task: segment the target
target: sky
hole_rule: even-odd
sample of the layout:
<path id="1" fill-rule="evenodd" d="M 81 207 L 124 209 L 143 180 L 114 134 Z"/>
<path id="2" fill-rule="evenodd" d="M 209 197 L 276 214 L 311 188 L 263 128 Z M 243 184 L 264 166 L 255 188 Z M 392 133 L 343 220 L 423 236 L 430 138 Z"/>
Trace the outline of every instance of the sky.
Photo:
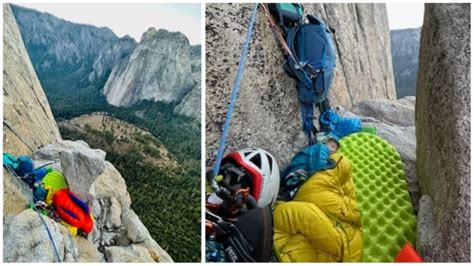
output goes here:
<path id="1" fill-rule="evenodd" d="M 125 3 L 117 4 L 27 4 L 19 4 L 31 8 L 41 11 L 45 11 L 58 17 L 72 22 L 90 24 L 101 27 L 105 26 L 113 30 L 115 34 L 121 37 L 127 34 L 139 41 L 142 35 L 149 27 L 162 28 L 172 31 L 179 31 L 184 33 L 188 38 L 192 44 L 201 44 L 201 4 L 182 3 L 176 4 L 166 4 L 162 3 L 156 4 L 145 3 L 139 4 L 127 4 Z M 423 21 L 424 3 L 393 3 L 386 3 L 390 29 L 400 29 L 421 27 Z"/>
<path id="2" fill-rule="evenodd" d="M 388 15 L 389 25 L 390 30 L 396 29 L 415 28 L 421 27 L 423 22 L 424 8 L 424 3 L 386 3 Z"/>
<path id="3" fill-rule="evenodd" d="M 138 4 L 68 4 L 32 4 L 20 3 L 19 5 L 48 13 L 71 22 L 89 24 L 100 27 L 105 26 L 111 29 L 117 36 L 122 37 L 127 34 L 134 38 L 137 42 L 141 40 L 141 36 L 149 27 L 162 28 L 171 31 L 179 31 L 185 34 L 193 45 L 202 43 L 201 36 L 201 4 L 166 4 L 162 3 L 156 4 L 150 4 L 146 3 Z"/>

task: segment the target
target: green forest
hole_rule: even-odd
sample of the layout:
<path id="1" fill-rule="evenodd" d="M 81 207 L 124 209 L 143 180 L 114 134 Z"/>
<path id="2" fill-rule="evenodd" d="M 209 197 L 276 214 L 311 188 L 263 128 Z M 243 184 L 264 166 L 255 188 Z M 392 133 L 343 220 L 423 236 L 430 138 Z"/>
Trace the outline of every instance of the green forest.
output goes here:
<path id="1" fill-rule="evenodd" d="M 124 153 L 113 148 L 115 139 L 113 134 L 109 131 L 102 132 L 94 129 L 86 128 L 86 132 L 81 132 L 64 127 L 60 127 L 61 134 L 64 139 L 76 140 L 81 139 L 89 143 L 92 148 L 98 148 L 107 152 L 106 159 L 113 163 L 125 179 L 132 201 L 132 207 L 160 246 L 164 248 L 176 262 L 200 261 L 201 226 L 200 221 L 201 212 L 200 183 L 200 124 L 196 120 L 173 114 L 174 104 L 147 101 L 143 101 L 129 108 L 120 108 L 108 105 L 103 100 L 94 101 L 74 109 L 77 104 L 70 102 L 65 105 L 52 103 L 53 112 L 57 120 L 67 119 L 92 112 L 107 112 L 109 116 L 117 118 L 149 131 L 163 144 L 177 163 L 177 167 L 161 167 L 145 162 L 144 153 L 149 156 L 160 156 L 159 152 L 150 148 L 147 144 L 152 140 L 136 137 L 145 146 L 138 146 Z"/>

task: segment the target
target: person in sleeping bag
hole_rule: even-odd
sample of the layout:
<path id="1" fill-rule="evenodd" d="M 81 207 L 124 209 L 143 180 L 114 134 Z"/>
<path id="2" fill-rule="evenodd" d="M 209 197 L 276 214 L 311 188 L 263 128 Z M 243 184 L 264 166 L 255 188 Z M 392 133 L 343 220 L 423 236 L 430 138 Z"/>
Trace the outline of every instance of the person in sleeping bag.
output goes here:
<path id="1" fill-rule="evenodd" d="M 331 133 L 321 132 L 316 135 L 317 143 L 303 149 L 295 155 L 283 173 L 283 177 L 281 181 L 281 185 L 278 197 L 278 200 L 287 201 L 292 200 L 300 187 L 307 181 L 309 177 L 313 176 L 316 172 L 334 168 L 338 162 L 331 159 L 330 155 L 336 153 L 339 146 L 339 138 Z"/>
<path id="2" fill-rule="evenodd" d="M 274 247 L 277 258 L 281 262 L 360 262 L 362 258 L 362 234 L 361 219 L 355 196 L 355 191 L 352 176 L 352 167 L 348 158 L 337 152 L 330 155 L 330 159 L 337 163 L 335 167 L 313 173 L 310 177 L 300 188 L 292 200 L 278 204 L 273 213 L 274 229 Z"/>

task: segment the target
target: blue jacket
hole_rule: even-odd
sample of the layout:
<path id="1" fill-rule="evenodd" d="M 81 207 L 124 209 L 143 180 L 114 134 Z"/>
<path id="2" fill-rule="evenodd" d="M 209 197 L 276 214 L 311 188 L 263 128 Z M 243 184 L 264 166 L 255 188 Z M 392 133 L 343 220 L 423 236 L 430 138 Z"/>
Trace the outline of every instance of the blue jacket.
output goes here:
<path id="1" fill-rule="evenodd" d="M 282 176 L 284 178 L 289 174 L 296 171 L 301 169 L 305 170 L 308 174 L 308 176 L 312 176 L 315 172 L 328 169 L 334 167 L 335 162 L 329 158 L 331 154 L 329 149 L 326 145 L 322 144 L 315 144 L 305 148 L 294 156 L 292 160 L 287 167 Z"/>

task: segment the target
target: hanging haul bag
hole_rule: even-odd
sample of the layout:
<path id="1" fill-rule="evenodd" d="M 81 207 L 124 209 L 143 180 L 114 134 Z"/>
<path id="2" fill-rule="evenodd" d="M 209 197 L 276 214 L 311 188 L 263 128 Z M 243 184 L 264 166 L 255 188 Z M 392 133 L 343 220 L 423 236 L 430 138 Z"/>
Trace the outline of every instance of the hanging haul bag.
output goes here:
<path id="1" fill-rule="evenodd" d="M 317 132 L 317 128 L 313 125 L 314 105 L 318 105 L 321 112 L 330 108 L 327 96 L 332 83 L 333 73 L 335 66 L 335 52 L 333 36 L 333 32 L 325 22 L 319 17 L 311 15 L 307 15 L 307 24 L 303 18 L 303 7 L 299 4 L 269 4 L 268 6 L 263 4 L 264 10 L 277 37 L 287 57 L 287 61 L 284 65 L 285 72 L 297 81 L 298 97 L 300 102 L 303 125 L 303 129 L 308 138 L 310 145 L 314 143 L 314 136 Z M 277 22 L 281 29 L 276 28 Z"/>
<path id="2" fill-rule="evenodd" d="M 332 33 L 326 25 L 319 17 L 308 15 L 309 24 L 299 24 L 289 29 L 287 36 L 287 43 L 294 56 L 294 60 L 290 57 L 286 63 L 285 68 L 286 72 L 298 81 L 299 98 L 301 103 L 308 104 L 316 104 L 321 102 L 327 98 L 327 94 L 332 82 L 333 73 L 335 66 L 335 54 L 333 42 Z"/>
<path id="3" fill-rule="evenodd" d="M 287 37 L 287 43 L 294 57 L 289 57 L 284 67 L 287 74 L 296 79 L 303 123 L 303 129 L 308 138 L 310 144 L 314 143 L 314 135 L 317 131 L 313 124 L 314 108 L 314 104 L 323 104 L 327 99 L 328 93 L 332 83 L 333 73 L 335 66 L 335 54 L 332 33 L 324 22 L 318 17 L 307 15 L 309 24 L 298 24 L 288 30 Z M 328 108 L 326 101 L 322 110 Z"/>

